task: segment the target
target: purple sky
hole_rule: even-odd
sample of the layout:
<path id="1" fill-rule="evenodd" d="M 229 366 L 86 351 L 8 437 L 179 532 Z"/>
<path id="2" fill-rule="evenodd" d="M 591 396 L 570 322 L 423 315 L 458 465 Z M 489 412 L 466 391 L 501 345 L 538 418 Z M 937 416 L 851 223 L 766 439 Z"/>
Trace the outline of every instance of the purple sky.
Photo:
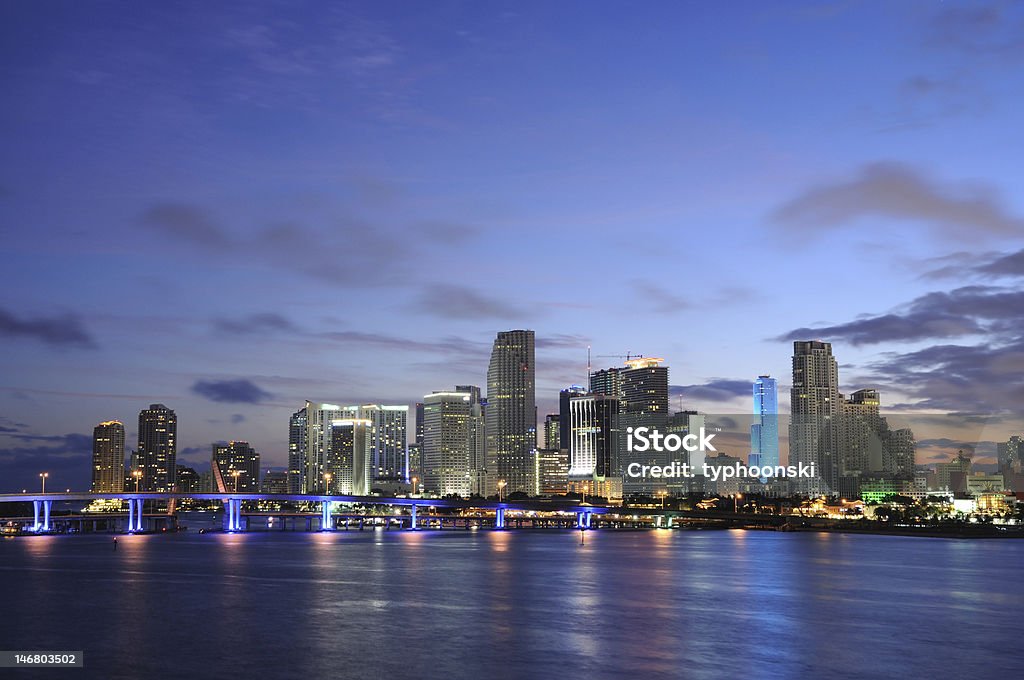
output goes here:
<path id="1" fill-rule="evenodd" d="M 1024 430 L 1024 176 L 1023 172 L 1024 6 L 1017 3 L 853 2 L 822 3 L 582 2 L 149 3 L 80 1 L 0 4 L 0 149 L 0 488 L 35 485 L 37 470 L 52 469 L 57 486 L 86 487 L 91 430 L 100 420 L 122 419 L 132 441 L 140 408 L 159 401 L 177 410 L 182 462 L 206 464 L 212 440 L 249 439 L 273 466 L 284 463 L 287 417 L 304 401 L 412 403 L 428 391 L 484 382 L 491 339 L 497 330 L 532 327 L 538 336 L 538 402 L 544 416 L 562 385 L 585 380 L 586 345 L 597 355 L 631 352 L 665 357 L 685 407 L 720 413 L 747 413 L 751 380 L 762 372 L 779 376 L 783 410 L 788 406 L 790 339 L 830 339 L 842 366 L 842 388 L 879 387 L 887 410 L 974 414 L 963 427 L 927 428 L 920 461 L 966 442 L 990 442 Z"/>

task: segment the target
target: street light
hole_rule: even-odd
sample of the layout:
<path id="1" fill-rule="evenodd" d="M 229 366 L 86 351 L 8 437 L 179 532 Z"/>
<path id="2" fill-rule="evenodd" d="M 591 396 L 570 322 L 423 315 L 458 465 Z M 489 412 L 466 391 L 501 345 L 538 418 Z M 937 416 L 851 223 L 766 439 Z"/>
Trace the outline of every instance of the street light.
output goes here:
<path id="1" fill-rule="evenodd" d="M 234 492 L 238 494 L 238 487 L 239 479 L 241 471 L 236 469 L 231 471 L 231 476 L 234 477 Z"/>
<path id="2" fill-rule="evenodd" d="M 134 469 L 131 474 L 135 479 L 135 484 L 136 488 L 135 489 L 136 493 L 139 493 L 140 489 L 140 481 L 143 475 L 142 470 Z"/>
<path id="3" fill-rule="evenodd" d="M 498 489 L 499 503 L 502 502 L 502 492 L 503 488 L 507 485 L 505 480 L 499 480 L 498 485 L 497 483 Z"/>
<path id="4" fill-rule="evenodd" d="M 661 491 L 657 494 L 662 497 L 661 498 L 661 508 L 664 509 L 665 507 L 665 499 L 667 495 L 667 491 Z"/>
<path id="5" fill-rule="evenodd" d="M 42 481 L 42 493 L 45 494 L 45 487 L 46 479 L 48 478 L 49 474 L 48 472 L 40 472 L 39 475 Z"/>
<path id="6" fill-rule="evenodd" d="M 325 494 L 330 494 L 330 482 L 332 478 L 332 474 L 328 472 L 323 475 L 325 482 Z"/>
<path id="7" fill-rule="evenodd" d="M 416 489 L 418 481 L 418 477 L 415 476 L 411 478 L 412 484 L 412 495 L 416 495 Z"/>
<path id="8" fill-rule="evenodd" d="M 738 493 L 737 492 L 734 496 L 734 513 L 738 513 L 738 501 L 741 497 L 742 499 L 742 494 Z"/>
<path id="9" fill-rule="evenodd" d="M 589 490 L 589 484 L 584 484 L 583 487 L 582 493 L 581 504 L 585 504 L 585 499 L 586 495 Z"/>

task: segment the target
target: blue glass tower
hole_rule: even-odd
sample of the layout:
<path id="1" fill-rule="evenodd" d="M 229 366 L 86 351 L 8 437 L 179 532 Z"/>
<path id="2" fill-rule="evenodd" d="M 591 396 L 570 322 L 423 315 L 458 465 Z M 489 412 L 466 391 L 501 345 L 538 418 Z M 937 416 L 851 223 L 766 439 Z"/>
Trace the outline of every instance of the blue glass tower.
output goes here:
<path id="1" fill-rule="evenodd" d="M 777 380 L 769 376 L 759 376 L 753 384 L 753 407 L 754 421 L 751 427 L 751 452 L 747 463 L 752 466 L 779 466 L 778 407 Z M 761 477 L 761 481 L 766 483 L 766 478 Z"/>

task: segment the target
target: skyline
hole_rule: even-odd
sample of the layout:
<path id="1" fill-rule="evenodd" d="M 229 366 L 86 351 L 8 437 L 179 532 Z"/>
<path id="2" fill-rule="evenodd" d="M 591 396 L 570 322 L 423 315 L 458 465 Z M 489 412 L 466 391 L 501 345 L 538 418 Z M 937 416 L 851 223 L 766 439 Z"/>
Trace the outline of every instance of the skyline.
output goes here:
<path id="1" fill-rule="evenodd" d="M 12 2 L 0 8 L 5 86 L 14 105 L 0 111 L 6 165 L 0 173 L 0 476 L 89 458 L 93 426 L 115 418 L 129 425 L 148 403 L 167 403 L 184 423 L 178 451 L 184 462 L 208 460 L 211 441 L 245 439 L 278 468 L 286 461 L 285 421 L 306 400 L 348 403 L 408 403 L 454 385 L 483 385 L 493 335 L 506 327 L 536 330 L 538 416 L 557 411 L 557 390 L 586 379 L 586 353 L 662 355 L 671 368 L 672 404 L 712 413 L 748 413 L 751 381 L 766 373 L 779 378 L 780 409 L 787 412 L 791 341 L 819 338 L 836 346 L 843 393 L 877 387 L 885 411 L 984 414 L 983 441 L 993 442 L 1024 429 L 1024 339 L 1013 321 L 1024 313 L 1024 180 L 1015 169 L 1024 147 L 1016 120 L 1021 102 L 1024 7 L 1005 3 L 803 4 L 769 9 L 752 2 L 712 8 L 671 4 L 366 5 L 146 6 L 114 2 L 83 9 L 59 1 L 44 7 Z M 970 427 L 929 437 L 967 441 Z"/>

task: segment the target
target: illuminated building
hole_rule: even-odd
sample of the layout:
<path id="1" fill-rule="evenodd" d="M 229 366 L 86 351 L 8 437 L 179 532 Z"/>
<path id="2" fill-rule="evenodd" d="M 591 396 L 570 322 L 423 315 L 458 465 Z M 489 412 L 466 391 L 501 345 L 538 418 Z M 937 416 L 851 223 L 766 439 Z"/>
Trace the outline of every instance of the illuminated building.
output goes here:
<path id="1" fill-rule="evenodd" d="M 435 392 L 423 398 L 423 447 L 421 453 L 422 476 L 421 487 L 424 492 L 445 496 L 451 494 L 467 497 L 474 492 L 482 495 L 496 484 L 488 479 L 483 467 L 485 449 L 484 420 L 479 388 L 474 386 L 461 386 L 450 392 Z"/>
<path id="2" fill-rule="evenodd" d="M 253 449 L 246 441 L 232 441 L 227 443 L 213 443 L 211 466 L 216 486 L 216 490 L 220 492 L 258 492 L 260 479 L 260 454 Z"/>
<path id="3" fill-rule="evenodd" d="M 124 490 L 125 476 L 124 462 L 125 454 L 125 430 L 123 424 L 118 421 L 106 421 L 94 427 L 93 440 L 92 473 L 91 491 L 99 493 L 119 492 Z"/>
<path id="4" fill-rule="evenodd" d="M 544 423 L 544 430 L 543 434 L 544 448 L 549 449 L 557 449 L 561 448 L 560 443 L 560 414 L 550 414 L 546 416 Z"/>
<path id="5" fill-rule="evenodd" d="M 370 428 L 367 442 L 372 470 L 372 481 L 391 482 L 406 482 L 408 477 L 407 442 L 407 424 L 409 408 L 407 405 L 390 405 L 373 404 L 360 406 L 358 410 L 358 418 L 370 420 Z"/>
<path id="6" fill-rule="evenodd" d="M 326 493 L 352 495 L 369 495 L 373 478 L 372 470 L 373 466 L 369 442 L 372 433 L 373 423 L 370 419 L 352 418 L 330 421 L 330 437 L 325 457 Z"/>
<path id="7" fill-rule="evenodd" d="M 796 490 L 802 493 L 814 494 L 827 493 L 835 489 L 838 483 L 838 418 L 841 408 L 839 388 L 838 366 L 830 343 L 817 341 L 795 341 L 792 362 L 790 445 L 789 464 L 816 464 L 817 478 L 801 478 L 796 481 Z"/>
<path id="8" fill-rule="evenodd" d="M 305 407 L 290 415 L 289 424 L 288 465 L 287 477 L 289 493 L 298 494 L 304 491 L 306 470 L 305 459 L 307 448 L 307 411 Z"/>
<path id="9" fill-rule="evenodd" d="M 750 428 L 751 448 L 749 466 L 776 466 L 780 464 L 779 455 L 778 420 L 778 403 L 777 380 L 767 375 L 761 375 L 753 382 L 753 410 L 754 420 Z M 766 483 L 767 479 L 762 477 L 761 482 Z"/>
<path id="10" fill-rule="evenodd" d="M 665 360 L 658 358 L 637 358 L 625 361 L 627 367 L 618 369 L 620 400 L 619 428 L 620 432 L 618 475 L 633 462 L 643 465 L 665 465 L 669 460 L 669 453 L 656 451 L 628 452 L 625 442 L 628 428 L 646 427 L 665 433 L 668 423 L 668 398 L 669 368 L 661 365 Z M 667 490 L 666 480 L 650 477 L 627 477 L 623 481 L 624 493 L 654 493 Z"/>
<path id="11" fill-rule="evenodd" d="M 573 385 L 560 391 L 559 396 L 559 422 L 558 426 L 559 440 L 557 448 L 569 450 L 570 446 L 570 435 L 571 431 L 570 418 L 570 401 L 572 397 L 584 395 L 588 393 L 586 389 L 577 385 Z M 548 444 L 548 448 L 556 448 Z M 618 396 L 617 391 L 613 396 Z"/>
<path id="12" fill-rule="evenodd" d="M 287 472 L 272 471 L 268 470 L 263 476 L 260 487 L 261 493 L 276 494 L 285 494 L 289 493 L 289 476 Z"/>
<path id="13" fill-rule="evenodd" d="M 179 464 L 176 467 L 176 483 L 179 492 L 186 493 L 196 493 L 204 491 L 202 484 L 202 477 L 194 468 Z"/>
<path id="14" fill-rule="evenodd" d="M 493 493 L 498 480 L 505 480 L 507 493 L 521 492 L 536 493 L 536 480 L 534 476 L 534 460 L 536 444 L 535 369 L 535 338 L 532 330 L 500 331 L 494 341 L 487 374 L 486 442 L 487 460 L 487 495 Z"/>
<path id="15" fill-rule="evenodd" d="M 597 483 L 604 482 L 608 477 L 620 477 L 619 445 L 620 441 L 619 423 L 620 413 L 619 398 L 614 396 L 589 394 L 570 398 L 570 435 L 568 479 L 572 488 L 587 484 L 593 489 Z"/>
<path id="16" fill-rule="evenodd" d="M 557 448 L 544 448 L 537 451 L 537 474 L 539 482 L 539 493 L 543 495 L 561 495 L 568 492 L 568 474 L 570 463 L 568 450 Z"/>
<path id="17" fill-rule="evenodd" d="M 177 421 L 175 412 L 162 404 L 153 404 L 147 409 L 140 411 L 138 431 L 138 447 L 136 453 L 136 466 L 142 473 L 139 485 L 140 491 L 170 492 L 174 490 L 176 473 L 176 445 Z"/>

